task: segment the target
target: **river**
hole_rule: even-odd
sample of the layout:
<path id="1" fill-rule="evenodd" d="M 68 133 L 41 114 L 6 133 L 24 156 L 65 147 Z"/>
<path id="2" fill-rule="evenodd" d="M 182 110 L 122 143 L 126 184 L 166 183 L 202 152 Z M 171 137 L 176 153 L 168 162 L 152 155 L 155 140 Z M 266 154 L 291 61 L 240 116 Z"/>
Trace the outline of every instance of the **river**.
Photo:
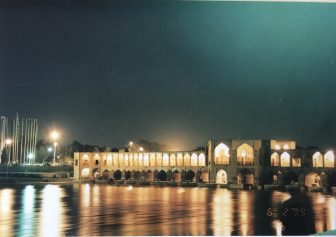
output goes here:
<path id="1" fill-rule="evenodd" d="M 251 191 L 220 189 L 169 187 L 141 187 L 88 184 L 66 184 L 62 185 L 50 184 L 36 184 L 30 185 L 17 184 L 9 186 L 0 185 L 0 230 L 1 236 L 57 236 L 74 235 L 78 236 L 131 235 L 275 235 L 280 234 L 283 227 L 279 219 L 282 214 L 278 209 L 282 202 L 294 196 L 286 192 L 255 190 Z M 312 218 L 317 232 L 336 229 L 336 200 L 335 196 L 318 193 L 308 193 L 307 197 L 313 210 Z M 307 210 L 298 207 L 297 213 L 298 219 L 302 215 L 310 215 Z M 301 226 L 303 232 L 307 226 Z"/>

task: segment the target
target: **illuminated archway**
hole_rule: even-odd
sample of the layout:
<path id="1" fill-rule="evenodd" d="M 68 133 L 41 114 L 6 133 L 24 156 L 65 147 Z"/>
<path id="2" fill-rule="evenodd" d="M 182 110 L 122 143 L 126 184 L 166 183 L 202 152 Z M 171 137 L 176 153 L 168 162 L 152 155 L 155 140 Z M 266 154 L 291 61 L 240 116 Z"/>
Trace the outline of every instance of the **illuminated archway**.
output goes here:
<path id="1" fill-rule="evenodd" d="M 198 158 L 197 154 L 193 153 L 191 157 L 191 166 L 198 166 Z"/>
<path id="2" fill-rule="evenodd" d="M 83 168 L 81 173 L 81 177 L 84 178 L 88 178 L 90 174 L 90 169 L 88 168 Z"/>
<path id="3" fill-rule="evenodd" d="M 229 149 L 225 144 L 221 143 L 220 144 L 216 146 L 215 151 L 215 164 L 219 164 L 228 165 L 229 163 Z"/>
<path id="4" fill-rule="evenodd" d="M 271 166 L 280 166 L 280 158 L 278 153 L 276 152 L 274 152 L 271 156 Z"/>
<path id="5" fill-rule="evenodd" d="M 237 163 L 241 165 L 250 165 L 254 163 L 254 153 L 253 148 L 249 145 L 245 143 L 241 145 L 240 145 L 237 150 Z"/>
<path id="6" fill-rule="evenodd" d="M 200 153 L 198 158 L 199 166 L 205 166 L 206 165 L 205 156 L 202 152 L 201 155 Z"/>
<path id="7" fill-rule="evenodd" d="M 283 153 L 282 153 L 280 157 L 280 161 L 281 167 L 290 167 L 290 157 L 289 153 L 285 152 Z"/>
<path id="8" fill-rule="evenodd" d="M 218 171 L 216 177 L 216 183 L 219 184 L 227 184 L 227 173 L 223 170 L 222 169 Z"/>
<path id="9" fill-rule="evenodd" d="M 176 157 L 174 153 L 172 154 L 170 154 L 170 166 L 176 166 Z"/>
<path id="10" fill-rule="evenodd" d="M 178 153 L 177 156 L 177 166 L 183 166 L 184 165 L 183 162 L 183 155 L 180 153 Z"/>
<path id="11" fill-rule="evenodd" d="M 104 179 L 108 179 L 110 176 L 110 172 L 108 170 L 104 170 L 102 174 L 102 176 Z"/>
<path id="12" fill-rule="evenodd" d="M 323 167 L 323 155 L 319 152 L 315 152 L 312 157 L 312 159 L 313 167 L 317 168 L 319 167 Z"/>
<path id="13" fill-rule="evenodd" d="M 332 151 L 328 151 L 324 156 L 324 167 L 329 168 L 334 168 L 335 164 L 334 157 L 334 153 Z"/>
<path id="14" fill-rule="evenodd" d="M 320 181 L 321 183 L 320 177 L 317 173 L 313 172 L 311 172 L 307 174 L 305 178 L 305 186 L 309 187 L 316 186 L 320 186 Z"/>
<path id="15" fill-rule="evenodd" d="M 190 166 L 190 159 L 191 159 L 189 154 L 187 152 L 184 156 L 184 166 Z"/>
<path id="16" fill-rule="evenodd" d="M 164 153 L 163 156 L 163 166 L 169 166 L 169 157 L 167 153 Z"/>

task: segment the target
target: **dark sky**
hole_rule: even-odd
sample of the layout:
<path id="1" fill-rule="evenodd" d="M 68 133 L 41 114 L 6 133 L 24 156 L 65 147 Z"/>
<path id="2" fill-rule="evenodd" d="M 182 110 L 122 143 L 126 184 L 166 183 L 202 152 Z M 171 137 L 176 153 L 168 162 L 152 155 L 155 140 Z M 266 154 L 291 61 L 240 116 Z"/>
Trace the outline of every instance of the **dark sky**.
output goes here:
<path id="1" fill-rule="evenodd" d="M 121 2 L 111 1 L 79 3 L 69 1 L 56 4 L 0 4 L 0 114 L 13 117 L 16 111 L 23 116 L 38 117 L 40 125 L 40 137 L 46 136 L 48 129 L 56 127 L 62 130 L 63 142 L 69 142 L 75 139 L 85 143 L 116 146 L 141 138 L 159 141 L 178 149 L 189 149 L 199 145 L 205 145 L 207 140 L 213 138 L 265 138 L 296 139 L 300 145 L 336 145 L 336 4 L 302 3 L 270 3 L 133 1 Z"/>

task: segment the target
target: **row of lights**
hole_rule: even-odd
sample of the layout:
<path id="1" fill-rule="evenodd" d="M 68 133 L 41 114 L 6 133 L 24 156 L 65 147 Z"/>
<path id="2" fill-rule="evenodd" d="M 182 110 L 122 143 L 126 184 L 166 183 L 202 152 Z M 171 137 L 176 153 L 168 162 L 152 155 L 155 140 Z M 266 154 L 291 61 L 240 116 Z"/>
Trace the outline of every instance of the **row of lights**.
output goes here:
<path id="1" fill-rule="evenodd" d="M 59 137 L 59 133 L 55 130 L 51 132 L 50 137 L 53 142 L 54 148 L 54 154 L 53 163 L 55 166 L 56 150 L 58 144 L 57 141 Z M 12 140 L 7 138 L 5 142 L 6 146 L 10 146 L 12 144 Z M 28 153 L 28 158 L 31 160 L 34 156 L 31 152 L 29 155 Z M 48 149 L 48 152 L 51 152 L 52 150 L 52 149 L 50 146 Z"/>

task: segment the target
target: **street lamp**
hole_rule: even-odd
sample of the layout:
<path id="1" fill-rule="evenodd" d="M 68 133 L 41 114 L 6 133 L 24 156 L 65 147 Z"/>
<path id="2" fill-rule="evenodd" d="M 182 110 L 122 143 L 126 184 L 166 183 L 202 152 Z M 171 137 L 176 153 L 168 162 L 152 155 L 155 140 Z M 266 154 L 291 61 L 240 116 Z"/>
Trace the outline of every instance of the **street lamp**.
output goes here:
<path id="1" fill-rule="evenodd" d="M 141 146 L 139 149 L 140 152 L 143 152 L 144 150 L 143 146 L 142 148 Z"/>
<path id="2" fill-rule="evenodd" d="M 56 142 L 53 143 L 54 147 L 54 155 L 53 164 L 55 165 L 56 151 L 56 150 L 58 143 Z"/>
<path id="3" fill-rule="evenodd" d="M 52 131 L 50 135 L 51 139 L 54 141 L 56 141 L 59 137 L 59 133 L 56 131 Z"/>
<path id="4" fill-rule="evenodd" d="M 59 137 L 59 133 L 55 130 L 51 132 L 50 136 L 52 140 L 54 143 L 53 142 L 54 148 L 54 152 L 53 165 L 55 165 L 56 155 L 56 148 L 58 144 L 57 141 Z"/>
<path id="5" fill-rule="evenodd" d="M 31 165 L 32 161 L 31 161 L 33 158 L 34 157 L 32 153 L 29 153 L 28 156 L 29 162 Z"/>
<path id="6" fill-rule="evenodd" d="M 131 141 L 129 142 L 130 150 L 131 152 L 133 147 L 133 142 Z"/>

